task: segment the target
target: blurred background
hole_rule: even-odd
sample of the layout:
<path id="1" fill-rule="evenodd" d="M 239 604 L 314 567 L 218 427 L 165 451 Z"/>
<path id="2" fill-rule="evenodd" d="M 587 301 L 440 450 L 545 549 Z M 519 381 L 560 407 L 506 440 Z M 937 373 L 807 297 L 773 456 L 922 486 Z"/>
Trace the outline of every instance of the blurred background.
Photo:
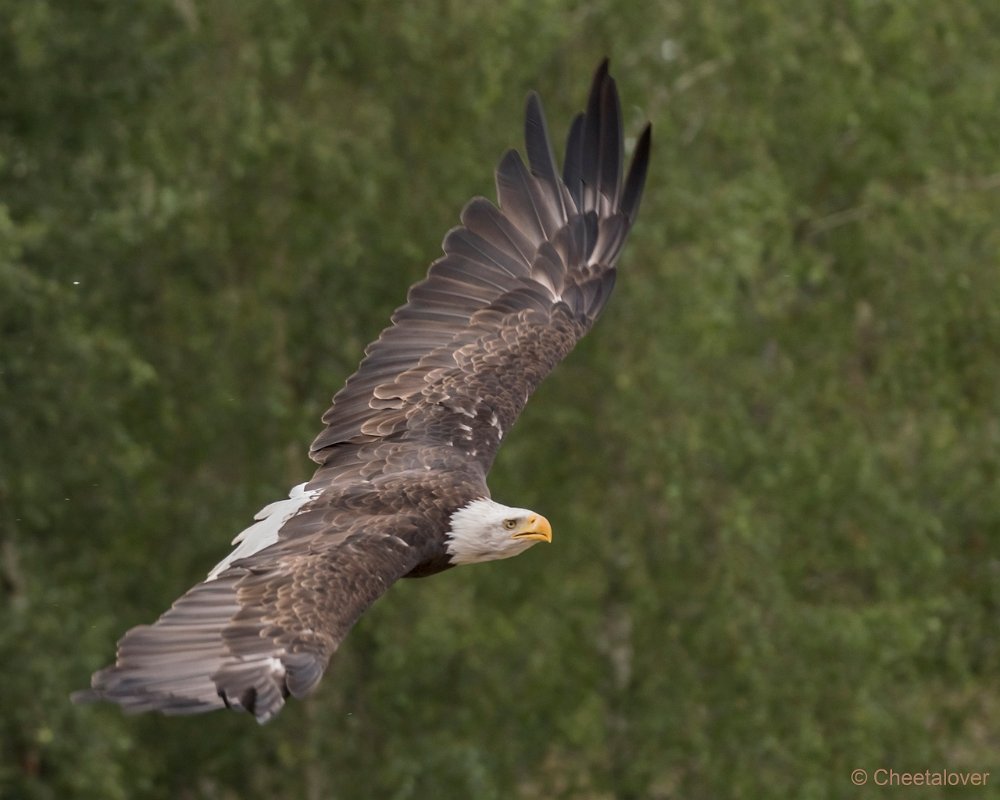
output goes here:
<path id="1" fill-rule="evenodd" d="M 851 784 L 852 769 L 993 771 L 985 790 L 905 787 L 906 798 L 1000 797 L 1000 226 L 1000 4 L 870 0 L 395 2 L 144 0 L 132 3 L 0 0 L 0 777 L 2 798 L 584 798 L 592 800 L 880 796 L 891 789 Z M 513 560 L 399 584 L 356 626 L 311 700 L 290 703 L 272 725 L 224 712 L 198 718 L 124 717 L 115 706 L 72 707 L 67 696 L 113 658 L 115 641 L 129 626 L 151 621 L 227 552 L 254 512 L 312 474 L 305 452 L 331 396 L 433 258 L 467 198 L 493 192 L 493 168 L 507 146 L 521 146 L 523 99 L 531 87 L 542 93 L 557 149 L 603 55 L 620 83 L 629 148 L 647 118 L 654 123 L 653 159 L 641 216 L 623 256 L 616 295 L 595 330 L 541 388 L 502 450 L 490 480 L 496 499 L 540 510 L 554 522 L 556 541 Z"/>

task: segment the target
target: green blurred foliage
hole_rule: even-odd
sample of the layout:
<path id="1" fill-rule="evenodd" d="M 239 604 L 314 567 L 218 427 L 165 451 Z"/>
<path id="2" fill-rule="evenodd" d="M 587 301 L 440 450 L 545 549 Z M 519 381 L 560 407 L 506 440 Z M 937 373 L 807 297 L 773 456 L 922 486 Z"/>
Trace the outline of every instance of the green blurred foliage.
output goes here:
<path id="1" fill-rule="evenodd" d="M 14 798 L 822 798 L 857 797 L 852 768 L 992 770 L 999 776 L 976 797 L 1000 797 L 1000 633 L 1000 372 L 1000 78 L 995 70 L 1000 8 L 993 2 L 602 2 L 328 3 L 317 0 L 142 0 L 132 3 L 0 0 L 0 635 L 0 796 Z M 316 695 L 261 729 L 235 713 L 177 720 L 68 704 L 126 627 L 151 620 L 219 558 L 251 513 L 309 475 L 305 449 L 330 396 L 429 262 L 468 196 L 492 193 L 492 164 L 520 135 L 523 92 L 537 86 L 558 133 L 583 101 L 590 71 L 608 53 L 624 96 L 628 135 L 652 118 L 655 154 L 640 222 L 625 253 L 616 296 L 598 328 L 540 390 L 499 457 L 491 482 L 497 498 L 543 511 L 556 523 L 557 543 L 514 560 L 399 584 L 355 628 Z M 969 791 L 906 787 L 907 798 L 970 797 Z"/>

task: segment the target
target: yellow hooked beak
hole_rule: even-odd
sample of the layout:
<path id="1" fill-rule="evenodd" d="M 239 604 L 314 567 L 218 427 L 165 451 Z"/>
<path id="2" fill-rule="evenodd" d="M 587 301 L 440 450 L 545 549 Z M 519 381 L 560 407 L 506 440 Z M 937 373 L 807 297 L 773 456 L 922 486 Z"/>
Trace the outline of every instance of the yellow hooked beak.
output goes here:
<path id="1" fill-rule="evenodd" d="M 548 520 L 542 515 L 533 514 L 524 521 L 526 522 L 512 534 L 512 538 L 522 540 L 543 541 L 549 543 L 552 541 L 552 529 Z"/>

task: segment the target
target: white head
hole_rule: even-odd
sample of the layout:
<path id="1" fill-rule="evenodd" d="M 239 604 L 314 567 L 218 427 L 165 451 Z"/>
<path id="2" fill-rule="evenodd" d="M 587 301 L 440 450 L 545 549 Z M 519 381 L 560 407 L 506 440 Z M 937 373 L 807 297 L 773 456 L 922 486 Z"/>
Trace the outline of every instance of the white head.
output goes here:
<path id="1" fill-rule="evenodd" d="M 552 535 L 551 526 L 547 519 L 541 515 L 526 509 L 508 507 L 488 499 L 477 499 L 453 513 L 450 519 L 450 529 L 447 533 L 446 548 L 453 564 L 466 564 L 508 558 L 521 553 L 539 541 L 551 542 Z"/>

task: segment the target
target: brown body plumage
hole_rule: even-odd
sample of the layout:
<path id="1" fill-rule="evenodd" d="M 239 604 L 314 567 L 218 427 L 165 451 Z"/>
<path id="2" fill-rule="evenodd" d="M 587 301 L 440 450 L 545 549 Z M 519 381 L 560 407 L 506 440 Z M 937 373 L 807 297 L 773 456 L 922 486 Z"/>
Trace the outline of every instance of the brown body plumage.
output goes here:
<path id="1" fill-rule="evenodd" d="M 444 255 L 417 284 L 322 418 L 326 425 L 309 452 L 320 465 L 310 482 L 260 514 L 236 550 L 150 626 L 135 627 L 120 640 L 115 664 L 94 674 L 91 689 L 75 694 L 77 701 L 111 700 L 129 710 L 195 713 L 225 706 L 252 712 L 262 723 L 279 711 L 287 695 L 301 696 L 314 689 L 334 652 L 358 617 L 399 578 L 429 575 L 457 564 L 507 557 L 551 536 L 547 520 L 524 509 L 510 509 L 487 500 L 486 476 L 500 443 L 539 383 L 590 328 L 612 292 L 616 261 L 639 206 L 649 154 L 649 127 L 639 137 L 629 174 L 623 177 L 623 141 L 618 94 L 604 62 L 595 74 L 586 111 L 571 125 L 562 177 L 557 173 L 540 103 L 534 93 L 528 99 L 526 121 L 527 168 L 514 150 L 504 155 L 497 170 L 499 209 L 483 198 L 473 199 L 462 212 L 462 224 L 444 237 Z"/>

